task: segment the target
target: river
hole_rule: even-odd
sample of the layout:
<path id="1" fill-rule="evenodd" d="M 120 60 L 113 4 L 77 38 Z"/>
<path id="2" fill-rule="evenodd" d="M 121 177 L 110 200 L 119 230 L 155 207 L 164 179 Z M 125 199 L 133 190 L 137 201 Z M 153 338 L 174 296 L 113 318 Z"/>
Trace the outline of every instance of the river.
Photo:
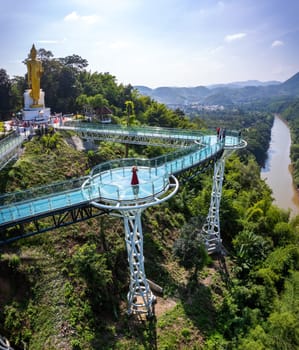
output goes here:
<path id="1" fill-rule="evenodd" d="M 291 218 L 299 214 L 299 194 L 294 185 L 291 172 L 291 164 L 290 153 L 291 139 L 290 130 L 287 124 L 276 114 L 271 132 L 271 139 L 268 151 L 267 153 L 268 157 L 264 167 L 261 170 L 261 178 L 265 180 L 273 192 L 274 204 L 283 209 L 291 209 Z"/>

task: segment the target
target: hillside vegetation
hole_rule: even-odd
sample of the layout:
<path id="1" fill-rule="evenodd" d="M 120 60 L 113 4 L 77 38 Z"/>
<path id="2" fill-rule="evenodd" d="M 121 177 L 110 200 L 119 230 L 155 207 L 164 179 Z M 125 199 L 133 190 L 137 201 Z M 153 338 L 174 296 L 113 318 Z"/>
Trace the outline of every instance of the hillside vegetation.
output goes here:
<path id="1" fill-rule="evenodd" d="M 53 350 L 130 349 L 205 349 L 267 350 L 295 349 L 299 347 L 299 250 L 298 245 L 299 217 L 290 220 L 290 213 L 280 209 L 272 204 L 271 191 L 260 177 L 260 168 L 257 161 L 262 162 L 269 141 L 272 118 L 268 113 L 246 112 L 239 110 L 232 117 L 226 116 L 216 121 L 214 126 L 241 129 L 248 144 L 247 149 L 233 154 L 226 164 L 220 215 L 222 236 L 226 254 L 209 256 L 195 240 L 207 214 L 210 202 L 213 168 L 189 178 L 180 175 L 180 191 L 169 201 L 144 211 L 142 218 L 146 277 L 163 287 L 163 295 L 157 295 L 154 318 L 128 317 L 126 313 L 126 299 L 129 286 L 129 275 L 123 223 L 121 218 L 106 215 L 28 238 L 1 248 L 0 263 L 0 333 L 9 339 L 15 349 Z M 199 115 L 189 118 L 181 110 L 171 111 L 164 105 L 136 93 L 134 89 L 117 84 L 115 78 L 109 74 L 90 73 L 85 70 L 86 62 L 77 59 L 77 65 L 69 58 L 55 60 L 45 54 L 44 60 L 51 68 L 47 79 L 56 86 L 56 107 L 85 109 L 79 102 L 95 103 L 90 97 L 100 94 L 95 100 L 100 104 L 104 101 L 114 112 L 113 123 L 201 129 L 213 126 L 210 120 Z M 100 142 L 94 151 L 77 150 L 72 141 L 73 134 L 55 132 L 35 137 L 24 145 L 23 153 L 19 160 L 0 172 L 1 192 L 8 192 L 86 175 L 95 164 L 111 159 L 129 157 L 153 157 L 167 151 L 161 148 Z M 62 88 L 63 77 L 74 78 L 81 95 L 62 96 L 69 91 Z M 25 228 L 28 233 L 32 228 L 29 223 Z M 1 238 L 8 232 L 1 232 Z"/>
<path id="2" fill-rule="evenodd" d="M 286 120 L 291 129 L 291 133 L 292 143 L 290 156 L 292 161 L 293 171 L 293 179 L 298 190 L 299 188 L 299 98 L 293 102 L 287 105 L 283 110 L 282 115 Z"/>
<path id="3" fill-rule="evenodd" d="M 211 257 L 206 261 L 207 265 L 196 271 L 196 259 L 201 259 L 200 247 L 193 247 L 193 238 L 208 210 L 211 186 L 211 173 L 197 176 L 183 184 L 178 194 L 167 203 L 145 211 L 143 218 L 145 266 L 147 277 L 163 287 L 165 296 L 158 298 L 155 318 L 151 320 L 139 320 L 126 317 L 126 294 L 128 290 L 128 270 L 122 219 L 107 216 L 74 225 L 21 241 L 2 250 L 1 259 L 1 279 L 5 287 L 1 291 L 1 333 L 7 335 L 21 350 L 25 343 L 34 349 L 180 349 L 186 348 L 203 349 L 227 348 L 238 349 L 251 349 L 258 344 L 264 344 L 262 348 L 280 349 L 282 343 L 290 349 L 298 345 L 298 307 L 297 294 L 299 253 L 298 248 L 298 220 L 288 221 L 289 214 L 271 205 L 271 194 L 259 176 L 259 169 L 252 156 L 240 153 L 242 160 L 236 155 L 227 162 L 221 209 L 222 237 L 229 254 L 225 257 Z M 78 176 L 85 174 L 84 165 L 93 166 L 93 159 L 101 158 L 101 144 L 96 155 L 75 150 L 58 134 L 54 134 L 58 144 L 53 148 L 45 147 L 41 139 L 36 138 L 26 144 L 24 153 L 20 160 L 2 174 L 6 180 L 6 189 L 25 188 L 44 183 L 45 178 L 51 181 L 69 176 L 71 160 L 73 175 Z M 112 159 L 125 153 L 125 146 L 111 147 L 103 143 L 104 148 L 109 150 Z M 187 249 L 189 261 L 185 261 L 181 249 Z M 138 155 L 138 146 L 129 152 Z M 56 166 L 47 166 L 55 160 Z M 44 161 L 45 149 L 48 161 Z"/>

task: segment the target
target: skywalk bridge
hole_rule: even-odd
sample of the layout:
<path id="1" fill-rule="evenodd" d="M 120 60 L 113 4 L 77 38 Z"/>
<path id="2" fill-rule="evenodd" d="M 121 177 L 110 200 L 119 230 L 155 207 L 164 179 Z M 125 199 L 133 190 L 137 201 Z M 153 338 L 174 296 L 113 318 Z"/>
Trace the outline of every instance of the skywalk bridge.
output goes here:
<path id="1" fill-rule="evenodd" d="M 24 135 L 16 132 L 17 131 L 15 131 L 10 134 L 4 138 L 0 140 L 0 170 L 4 168 L 9 162 L 17 158 L 19 158 L 18 157 L 20 153 L 20 149 L 24 140 Z"/>
<path id="2" fill-rule="evenodd" d="M 63 129 L 75 131 L 82 137 L 97 139 L 110 134 L 109 141 L 127 142 L 132 139 L 137 138 L 137 142 L 150 142 L 154 140 L 163 139 L 162 145 L 181 142 L 184 146 L 174 152 L 152 159 L 120 159 L 100 164 L 93 168 L 89 176 L 87 177 L 18 192 L 4 194 L 0 198 L 0 244 L 4 244 L 42 232 L 88 219 L 99 215 L 108 214 L 122 217 L 124 221 L 125 235 L 130 271 L 130 286 L 128 296 L 128 313 L 145 313 L 150 316 L 153 311 L 153 305 L 155 298 L 151 291 L 144 272 L 143 239 L 141 217 L 142 211 L 148 207 L 159 204 L 169 199 L 178 191 L 179 183 L 175 176 L 182 172 L 193 171 L 201 171 L 209 164 L 214 164 L 214 173 L 210 207 L 206 222 L 203 227 L 203 231 L 206 246 L 209 252 L 219 251 L 221 247 L 219 212 L 225 160 L 234 150 L 246 147 L 246 142 L 235 132 L 227 132 L 225 138 L 221 140 L 215 135 L 205 135 L 201 133 L 188 133 L 181 131 L 168 129 L 166 132 L 159 128 L 146 128 L 142 130 L 138 128 L 96 128 L 89 125 L 65 125 Z M 130 185 L 131 175 L 131 167 L 136 164 L 138 168 L 139 186 Z M 29 222 L 33 228 L 29 232 L 25 228 Z M 41 222 L 43 218 L 48 218 L 47 226 Z"/>
<path id="3" fill-rule="evenodd" d="M 83 139 L 91 141 L 108 141 L 120 143 L 147 145 L 170 147 L 176 148 L 180 148 L 194 144 L 194 142 L 201 143 L 209 142 L 207 135 L 201 131 L 184 129 L 179 129 L 143 126 L 139 126 L 129 127 L 117 125 L 105 125 L 97 123 L 79 122 L 70 121 L 65 123 L 62 125 L 55 125 L 55 128 L 68 131 L 74 131 Z"/>

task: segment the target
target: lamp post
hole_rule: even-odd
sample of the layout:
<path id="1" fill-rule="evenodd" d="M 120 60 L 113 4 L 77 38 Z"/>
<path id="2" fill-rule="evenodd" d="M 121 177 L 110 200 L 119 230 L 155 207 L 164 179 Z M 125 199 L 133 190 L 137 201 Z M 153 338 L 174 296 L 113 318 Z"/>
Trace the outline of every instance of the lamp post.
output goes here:
<path id="1" fill-rule="evenodd" d="M 39 120 L 39 121 L 43 121 L 44 117 L 44 112 L 45 111 L 41 110 L 38 112 Z"/>
<path id="2" fill-rule="evenodd" d="M 21 120 L 22 112 L 20 111 L 16 113 L 18 121 L 19 120 L 20 121 Z"/>

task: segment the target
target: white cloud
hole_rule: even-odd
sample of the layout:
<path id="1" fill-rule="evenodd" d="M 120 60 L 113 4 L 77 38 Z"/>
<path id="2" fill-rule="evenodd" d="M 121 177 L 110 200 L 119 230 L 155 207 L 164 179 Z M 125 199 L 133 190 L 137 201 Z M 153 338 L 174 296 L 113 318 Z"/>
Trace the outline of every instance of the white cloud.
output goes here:
<path id="1" fill-rule="evenodd" d="M 63 42 L 60 40 L 37 40 L 37 43 L 42 44 L 57 44 Z"/>
<path id="2" fill-rule="evenodd" d="M 67 21 L 75 21 L 79 19 L 79 18 L 78 14 L 74 11 L 64 17 L 64 20 Z"/>
<path id="3" fill-rule="evenodd" d="M 64 20 L 67 21 L 82 21 L 89 24 L 93 24 L 99 21 L 100 19 L 100 17 L 96 15 L 87 15 L 89 16 L 78 15 L 76 11 L 74 11 L 64 17 Z"/>
<path id="4" fill-rule="evenodd" d="M 127 48 L 132 46 L 131 43 L 124 41 L 114 41 L 116 42 L 111 42 L 109 46 L 112 49 L 120 49 Z"/>
<path id="5" fill-rule="evenodd" d="M 218 1 L 216 4 L 209 7 L 204 8 L 200 8 L 198 14 L 203 17 L 212 16 L 221 13 L 225 8 L 224 2 L 222 1 Z"/>
<path id="6" fill-rule="evenodd" d="M 223 50 L 224 46 L 220 45 L 219 46 L 212 48 L 208 48 L 207 50 L 207 54 L 210 55 L 216 55 L 214 54 L 218 55 L 220 51 L 221 52 Z"/>
<path id="7" fill-rule="evenodd" d="M 277 40 L 276 40 L 272 42 L 271 47 L 276 47 L 283 46 L 284 45 L 283 41 Z"/>
<path id="8" fill-rule="evenodd" d="M 80 8 L 86 8 L 90 9 L 90 8 L 94 9 L 94 11 L 111 12 L 121 12 L 127 9 L 138 8 L 142 2 L 143 1 L 137 0 L 72 0 L 73 6 L 76 6 Z"/>
<path id="9" fill-rule="evenodd" d="M 226 35 L 224 40 L 227 42 L 231 42 L 237 40 L 244 39 L 242 38 L 246 37 L 247 34 L 242 32 L 243 33 L 237 33 L 229 35 Z"/>

